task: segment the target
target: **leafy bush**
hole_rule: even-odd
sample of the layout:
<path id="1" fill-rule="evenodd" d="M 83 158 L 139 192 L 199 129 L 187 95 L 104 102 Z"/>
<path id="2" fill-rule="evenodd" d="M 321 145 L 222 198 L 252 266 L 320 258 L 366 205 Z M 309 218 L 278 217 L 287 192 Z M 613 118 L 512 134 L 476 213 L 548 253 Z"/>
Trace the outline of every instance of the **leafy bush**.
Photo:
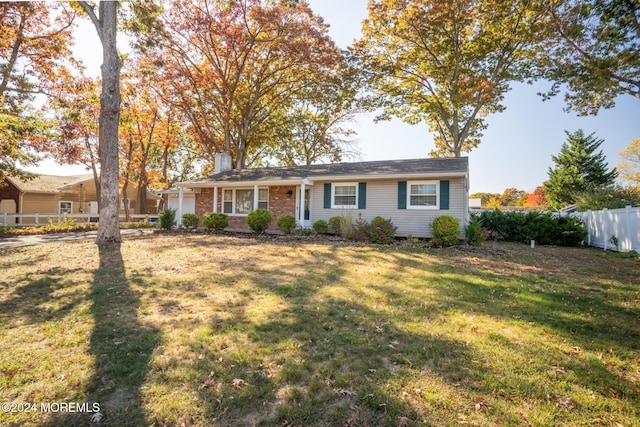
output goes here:
<path id="1" fill-rule="evenodd" d="M 213 230 L 220 231 L 229 226 L 228 215 L 223 213 L 217 213 L 209 212 L 204 215 L 203 223 L 208 230 Z"/>
<path id="2" fill-rule="evenodd" d="M 158 215 L 159 223 L 159 227 L 162 229 L 169 230 L 173 228 L 176 224 L 176 210 L 167 208 L 161 211 Z"/>
<path id="3" fill-rule="evenodd" d="M 397 227 L 392 224 L 391 219 L 386 219 L 380 216 L 376 216 L 371 221 L 366 231 L 367 240 L 375 244 L 390 244 L 393 240 Z"/>
<path id="4" fill-rule="evenodd" d="M 261 234 L 265 232 L 271 222 L 272 218 L 271 213 L 266 209 L 262 208 L 250 212 L 247 218 L 247 223 L 252 231 L 257 234 Z"/>
<path id="5" fill-rule="evenodd" d="M 276 222 L 279 229 L 285 234 L 290 234 L 293 229 L 294 229 L 296 225 L 295 216 L 288 214 L 282 214 L 277 217 Z"/>
<path id="6" fill-rule="evenodd" d="M 329 230 L 328 225 L 326 221 L 322 219 L 320 219 L 313 223 L 312 227 L 314 232 L 318 234 L 324 234 L 328 233 Z"/>
<path id="7" fill-rule="evenodd" d="M 444 215 L 435 218 L 432 223 L 433 235 L 433 243 L 446 246 L 454 245 L 460 242 L 460 224 L 458 219 L 448 215 Z"/>
<path id="8" fill-rule="evenodd" d="M 477 215 L 472 215 L 468 224 L 465 228 L 465 233 L 466 241 L 469 245 L 474 246 L 481 246 L 484 239 L 484 233 L 480 219 Z"/>
<path id="9" fill-rule="evenodd" d="M 521 212 L 483 211 L 479 217 L 483 227 L 490 231 L 493 238 L 506 241 L 527 243 L 531 240 L 535 240 L 538 244 L 547 245 L 570 246 L 579 246 L 583 240 L 586 232 L 581 220 L 570 216 L 558 216 L 547 213 L 535 212 Z"/>
<path id="10" fill-rule="evenodd" d="M 340 233 L 341 225 L 341 220 L 339 216 L 335 216 L 328 219 L 328 232 L 332 234 L 338 234 Z"/>
<path id="11" fill-rule="evenodd" d="M 182 217 L 182 225 L 188 228 L 194 228 L 198 227 L 199 219 L 198 215 L 190 213 L 184 213 Z"/>

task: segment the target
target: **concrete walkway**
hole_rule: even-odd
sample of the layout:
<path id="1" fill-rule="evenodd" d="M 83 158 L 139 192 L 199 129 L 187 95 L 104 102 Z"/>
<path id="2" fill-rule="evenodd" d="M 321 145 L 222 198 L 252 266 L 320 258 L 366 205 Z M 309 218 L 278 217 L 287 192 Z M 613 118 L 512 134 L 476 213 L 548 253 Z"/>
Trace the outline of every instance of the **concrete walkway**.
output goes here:
<path id="1" fill-rule="evenodd" d="M 62 233 L 38 235 L 31 235 L 4 237 L 0 237 L 0 250 L 4 249 L 43 244 L 41 243 L 71 241 L 89 239 L 95 239 L 97 235 L 97 231 L 91 231 L 87 232 L 78 232 Z M 147 235 L 153 233 L 153 229 L 121 229 L 121 237 Z"/>

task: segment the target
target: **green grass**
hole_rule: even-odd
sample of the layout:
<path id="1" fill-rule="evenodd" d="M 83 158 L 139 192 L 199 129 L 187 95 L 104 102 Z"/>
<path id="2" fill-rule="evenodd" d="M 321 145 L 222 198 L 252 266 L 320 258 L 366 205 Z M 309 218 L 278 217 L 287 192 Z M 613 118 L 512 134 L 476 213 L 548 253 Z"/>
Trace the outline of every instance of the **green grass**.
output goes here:
<path id="1" fill-rule="evenodd" d="M 315 243 L 209 235 L 157 235 L 127 240 L 119 247 L 98 249 L 90 242 L 51 244 L 0 252 L 0 402 L 98 402 L 104 417 L 99 425 L 162 426 L 421 426 L 426 425 L 533 426 L 639 426 L 640 422 L 640 260 L 636 258 L 616 258 L 596 250 L 486 243 L 483 248 L 429 250 L 405 248 Z M 89 413 L 0 413 L 0 425 L 47 426 L 89 425 Z"/>

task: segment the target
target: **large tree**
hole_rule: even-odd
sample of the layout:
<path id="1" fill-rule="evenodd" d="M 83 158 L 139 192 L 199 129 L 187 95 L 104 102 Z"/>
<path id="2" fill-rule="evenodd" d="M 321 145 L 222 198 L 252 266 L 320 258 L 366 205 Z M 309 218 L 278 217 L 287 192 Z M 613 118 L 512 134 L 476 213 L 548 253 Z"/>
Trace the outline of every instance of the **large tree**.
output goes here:
<path id="1" fill-rule="evenodd" d="M 622 179 L 632 185 L 640 186 L 640 139 L 635 139 L 619 154 L 622 161 L 618 164 L 617 169 L 619 172 Z"/>
<path id="2" fill-rule="evenodd" d="M 277 127 L 277 132 L 266 147 L 265 156 L 276 160 L 280 166 L 308 165 L 321 162 L 338 162 L 348 159 L 358 158 L 360 154 L 357 148 L 355 137 L 356 133 L 348 124 L 354 120 L 357 113 L 362 111 L 358 97 L 360 86 L 360 74 L 359 69 L 345 65 L 342 71 L 327 75 L 321 80 L 310 82 L 309 86 L 298 95 L 290 107 L 282 110 L 282 125 Z"/>
<path id="3" fill-rule="evenodd" d="M 594 192 L 613 185 L 618 175 L 615 169 L 609 170 L 603 151 L 596 152 L 604 140 L 595 137 L 594 133 L 587 135 L 580 129 L 572 133 L 565 131 L 567 139 L 562 146 L 560 152 L 557 156 L 552 156 L 554 167 L 548 170 L 549 180 L 544 183 L 544 192 L 552 207 L 558 209 L 575 203 L 580 194 Z"/>
<path id="4" fill-rule="evenodd" d="M 614 106 L 616 97 L 621 94 L 628 94 L 640 100 L 640 2 L 636 0 L 560 0 L 547 2 L 553 32 L 548 46 L 541 55 L 544 77 L 554 82 L 552 88 L 546 96 L 554 95 L 567 88 L 565 98 L 568 108 L 584 115 L 597 113 L 600 108 L 610 108 Z"/>
<path id="5" fill-rule="evenodd" d="M 327 33 L 327 27 L 320 18 L 314 15 L 305 1 L 293 6 L 286 2 L 274 2 L 259 0 L 245 0 L 229 2 L 209 2 L 201 0 L 193 2 L 174 1 L 165 23 L 171 40 L 166 47 L 166 72 L 164 76 L 172 85 L 172 95 L 189 120 L 192 131 L 204 153 L 211 161 L 216 153 L 227 153 L 232 156 L 234 168 L 246 167 L 249 156 L 259 157 L 260 148 L 277 134 L 273 131 L 283 123 L 284 111 L 311 82 L 323 79 L 341 61 L 341 55 Z"/>
<path id="6" fill-rule="evenodd" d="M 118 131 L 120 108 L 120 90 L 119 86 L 121 63 L 117 48 L 117 24 L 118 2 L 108 1 L 100 1 L 97 15 L 92 5 L 85 1 L 78 2 L 92 20 L 101 42 L 103 51 L 103 62 L 101 67 L 102 77 L 102 89 L 100 97 L 99 136 L 100 182 L 100 201 L 99 224 L 96 242 L 102 244 L 121 241 L 119 225 L 119 199 L 118 195 L 119 185 Z"/>
<path id="7" fill-rule="evenodd" d="M 364 68 L 371 71 L 371 82 L 376 102 L 372 106 L 382 108 L 381 120 L 396 116 L 411 124 L 425 122 L 435 137 L 435 155 L 460 156 L 462 152 L 469 152 L 480 143 L 483 129 L 487 128 L 483 116 L 504 110 L 502 101 L 511 81 L 521 81 L 529 74 L 523 61 L 536 53 L 536 46 L 543 37 L 544 24 L 534 2 L 527 0 L 498 1 L 494 0 L 369 0 L 369 15 L 362 25 L 363 38 L 356 43 L 356 50 L 362 59 Z"/>
<path id="8" fill-rule="evenodd" d="M 100 97 L 99 134 L 100 184 L 100 206 L 98 234 L 96 240 L 98 244 L 121 241 L 119 226 L 119 183 L 118 130 L 120 110 L 120 71 L 122 64 L 117 50 L 118 18 L 119 3 L 115 1 L 99 1 L 97 14 L 93 4 L 84 0 L 76 2 L 93 22 L 101 42 L 103 53 L 103 62 L 101 66 L 102 80 L 102 89 Z M 154 35 L 158 32 L 159 26 L 157 17 L 161 9 L 151 0 L 130 3 L 131 16 L 123 21 L 124 27 L 138 36 L 134 43 L 135 47 L 143 49 L 155 44 Z"/>
<path id="9" fill-rule="evenodd" d="M 98 127 L 100 107 L 100 92 L 101 82 L 90 78 L 78 77 L 72 83 L 61 88 L 50 100 L 47 106 L 48 112 L 53 117 L 50 121 L 51 127 L 49 135 L 38 140 L 37 147 L 39 152 L 44 152 L 60 164 L 84 165 L 87 169 L 92 171 L 99 201 L 100 197 L 99 163 L 98 152 Z"/>
<path id="10" fill-rule="evenodd" d="M 32 105 L 36 94 L 48 95 L 64 81 L 69 79 L 69 66 L 74 64 L 70 52 L 72 41 L 71 31 L 75 16 L 75 12 L 65 4 L 59 4 L 55 7 L 39 2 L 22 2 L 18 3 L 2 2 L 0 6 L 0 182 L 4 175 L 17 175 L 24 174 L 20 167 L 35 163 L 38 158 L 29 151 L 31 141 L 46 132 L 46 120 Z"/>

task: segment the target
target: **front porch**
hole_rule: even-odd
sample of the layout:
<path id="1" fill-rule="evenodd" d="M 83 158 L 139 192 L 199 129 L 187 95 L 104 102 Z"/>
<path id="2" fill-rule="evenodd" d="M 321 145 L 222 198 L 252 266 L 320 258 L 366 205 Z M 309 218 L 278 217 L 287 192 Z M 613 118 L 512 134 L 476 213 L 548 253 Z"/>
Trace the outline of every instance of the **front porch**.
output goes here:
<path id="1" fill-rule="evenodd" d="M 219 186 L 200 188 L 200 192 L 195 195 L 195 214 L 199 216 L 202 222 L 204 215 L 209 212 L 221 212 L 227 214 L 229 219 L 229 229 L 240 230 L 249 230 L 246 220 L 249 212 L 261 208 L 267 208 L 271 213 L 273 218 L 268 230 L 273 231 L 279 230 L 276 224 L 277 217 L 284 214 L 289 214 L 295 216 L 298 227 L 311 228 L 310 208 L 312 185 L 303 182 L 299 185 L 255 185 L 251 187 L 244 185 Z M 181 220 L 183 210 L 179 208 L 177 214 L 177 219 Z M 179 206 L 183 205 L 179 201 Z"/>

